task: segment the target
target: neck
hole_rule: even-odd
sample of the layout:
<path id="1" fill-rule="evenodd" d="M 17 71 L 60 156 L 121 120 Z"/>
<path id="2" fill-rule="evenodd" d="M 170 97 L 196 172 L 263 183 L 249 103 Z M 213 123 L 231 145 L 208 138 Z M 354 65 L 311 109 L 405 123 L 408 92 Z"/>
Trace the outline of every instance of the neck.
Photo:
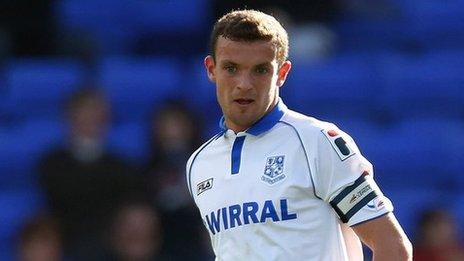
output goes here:
<path id="1" fill-rule="evenodd" d="M 241 126 L 236 124 L 232 122 L 227 118 L 225 118 L 225 124 L 227 128 L 232 130 L 236 133 L 242 132 L 250 128 L 264 117 L 271 111 L 274 109 L 277 104 L 279 100 L 280 99 L 276 99 L 269 107 L 265 112 L 264 114 L 251 124 L 246 126 Z"/>

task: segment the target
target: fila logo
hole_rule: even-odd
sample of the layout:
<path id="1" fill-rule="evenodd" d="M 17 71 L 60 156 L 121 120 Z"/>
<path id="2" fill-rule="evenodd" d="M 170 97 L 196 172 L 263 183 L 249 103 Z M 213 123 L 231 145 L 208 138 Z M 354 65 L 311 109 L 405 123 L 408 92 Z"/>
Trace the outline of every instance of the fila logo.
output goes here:
<path id="1" fill-rule="evenodd" d="M 211 189 L 213 185 L 213 178 L 210 178 L 210 179 L 203 181 L 197 184 L 197 196 L 204 192 L 205 191 Z"/>

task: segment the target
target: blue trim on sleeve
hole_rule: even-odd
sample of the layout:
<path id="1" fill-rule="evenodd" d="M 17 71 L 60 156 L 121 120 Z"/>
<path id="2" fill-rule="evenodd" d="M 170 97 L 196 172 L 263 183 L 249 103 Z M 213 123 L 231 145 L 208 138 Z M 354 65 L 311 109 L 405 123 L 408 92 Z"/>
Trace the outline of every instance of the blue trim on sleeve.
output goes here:
<path id="1" fill-rule="evenodd" d="M 193 193 L 191 185 L 191 173 L 193 165 L 195 160 L 202 150 L 208 146 L 212 141 L 216 140 L 216 139 L 224 134 L 224 131 L 222 131 L 215 135 L 202 146 L 198 151 L 193 158 L 188 170 L 187 177 L 187 183 L 190 194 L 192 197 L 193 199 Z"/>
<path id="2" fill-rule="evenodd" d="M 315 197 L 322 200 L 323 199 L 316 194 L 315 185 L 312 175 L 312 173 L 309 161 L 308 154 L 305 147 L 300 135 L 297 129 L 291 124 L 284 121 L 279 121 L 282 123 L 291 127 L 295 132 L 299 140 L 304 152 L 306 160 L 309 173 L 309 176 L 312 184 L 313 190 Z"/>
<path id="3" fill-rule="evenodd" d="M 232 175 L 237 174 L 239 173 L 241 161 L 241 154 L 244 142 L 246 136 L 238 136 L 240 137 L 236 137 L 236 138 L 233 145 L 231 155 L 231 173 Z"/>

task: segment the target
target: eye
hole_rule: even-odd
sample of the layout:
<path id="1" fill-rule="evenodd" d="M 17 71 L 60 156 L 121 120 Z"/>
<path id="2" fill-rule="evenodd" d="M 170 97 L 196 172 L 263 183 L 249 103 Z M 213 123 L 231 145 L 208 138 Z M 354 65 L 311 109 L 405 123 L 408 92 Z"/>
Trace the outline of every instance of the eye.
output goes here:
<path id="1" fill-rule="evenodd" d="M 261 74 L 263 75 L 268 73 L 269 71 L 269 69 L 265 67 L 259 67 L 255 69 L 256 73 Z"/>
<path id="2" fill-rule="evenodd" d="M 224 70 L 225 70 L 230 74 L 232 74 L 236 72 L 237 70 L 237 68 L 235 66 L 231 65 L 226 65 L 225 67 L 224 65 Z"/>

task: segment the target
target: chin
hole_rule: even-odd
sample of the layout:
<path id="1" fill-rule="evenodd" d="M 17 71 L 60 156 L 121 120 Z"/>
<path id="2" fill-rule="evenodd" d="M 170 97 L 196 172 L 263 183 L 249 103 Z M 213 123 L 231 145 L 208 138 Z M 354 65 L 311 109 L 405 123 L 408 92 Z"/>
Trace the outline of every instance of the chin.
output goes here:
<path id="1" fill-rule="evenodd" d="M 253 116 L 251 117 L 243 117 L 237 122 L 239 122 L 241 126 L 248 126 L 245 128 L 249 128 L 250 127 L 260 119 L 256 117 L 258 116 Z"/>

